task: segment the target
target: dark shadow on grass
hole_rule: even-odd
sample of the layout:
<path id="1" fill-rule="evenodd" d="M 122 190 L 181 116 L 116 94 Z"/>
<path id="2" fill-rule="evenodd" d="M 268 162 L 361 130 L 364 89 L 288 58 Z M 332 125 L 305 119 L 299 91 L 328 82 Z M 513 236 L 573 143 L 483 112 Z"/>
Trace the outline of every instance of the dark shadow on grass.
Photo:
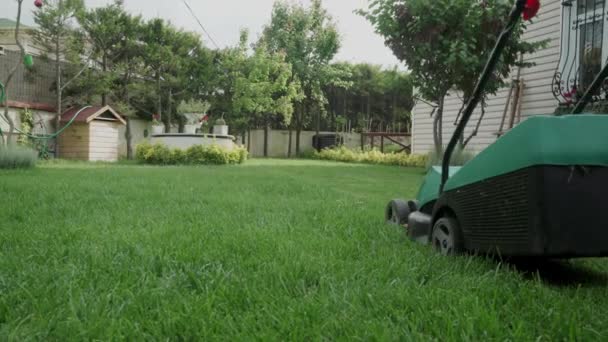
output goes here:
<path id="1" fill-rule="evenodd" d="M 515 270 L 519 272 L 527 279 L 539 279 L 544 283 L 554 286 L 563 287 L 577 286 L 604 287 L 608 285 L 608 274 L 593 269 L 574 260 L 537 259 L 525 258 L 515 258 L 507 261 L 503 260 L 501 261 L 510 266 Z"/>

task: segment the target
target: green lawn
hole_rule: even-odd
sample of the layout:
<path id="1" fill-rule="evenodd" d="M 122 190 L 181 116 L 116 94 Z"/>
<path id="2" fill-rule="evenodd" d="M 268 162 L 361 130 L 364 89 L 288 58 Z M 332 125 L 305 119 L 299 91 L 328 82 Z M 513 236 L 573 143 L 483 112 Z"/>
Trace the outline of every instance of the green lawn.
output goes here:
<path id="1" fill-rule="evenodd" d="M 0 340 L 168 339 L 173 340 L 370 340 L 510 340 L 515 341 L 604 340 L 608 339 L 608 262 L 599 259 L 554 263 L 526 270 L 479 257 L 446 258 L 436 255 L 431 249 L 408 241 L 403 231 L 383 224 L 383 206 L 391 197 L 413 197 L 422 176 L 422 170 L 308 161 L 252 160 L 241 166 L 219 167 L 144 167 L 131 165 L 53 164 L 26 171 L 0 171 Z"/>

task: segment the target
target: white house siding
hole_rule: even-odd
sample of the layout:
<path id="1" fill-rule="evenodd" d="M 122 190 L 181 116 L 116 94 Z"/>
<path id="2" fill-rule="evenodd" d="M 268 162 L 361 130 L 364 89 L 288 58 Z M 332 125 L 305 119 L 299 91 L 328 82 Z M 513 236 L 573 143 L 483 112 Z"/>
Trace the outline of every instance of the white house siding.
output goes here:
<path id="1" fill-rule="evenodd" d="M 554 111 L 558 103 L 552 94 L 551 82 L 559 60 L 561 17 L 562 8 L 560 0 L 543 1 L 539 14 L 528 27 L 523 38 L 530 41 L 550 40 L 546 48 L 539 51 L 534 54 L 524 56 L 524 60 L 536 63 L 533 67 L 522 69 L 521 76 L 525 84 L 522 106 L 522 122 L 526 118 L 534 115 L 549 114 Z M 508 93 L 510 88 L 502 88 L 495 96 L 491 96 L 487 102 L 486 112 L 478 133 L 471 141 L 467 147 L 472 150 L 479 152 L 497 139 L 495 134 L 499 129 Z M 433 108 L 419 100 L 413 111 L 413 153 L 425 153 L 433 149 L 433 120 L 430 116 Z M 454 130 L 454 122 L 463 102 L 453 92 L 446 100 L 444 110 L 443 133 L 443 142 L 446 146 Z M 465 131 L 465 137 L 473 130 L 479 118 L 480 112 L 479 107 L 474 113 Z M 517 74 L 515 69 L 513 75 Z M 508 116 L 505 128 L 508 123 Z"/>
<path id="2" fill-rule="evenodd" d="M 122 125 L 115 121 L 103 121 L 93 120 L 89 125 L 89 161 L 118 161 L 119 137 L 119 125 Z"/>

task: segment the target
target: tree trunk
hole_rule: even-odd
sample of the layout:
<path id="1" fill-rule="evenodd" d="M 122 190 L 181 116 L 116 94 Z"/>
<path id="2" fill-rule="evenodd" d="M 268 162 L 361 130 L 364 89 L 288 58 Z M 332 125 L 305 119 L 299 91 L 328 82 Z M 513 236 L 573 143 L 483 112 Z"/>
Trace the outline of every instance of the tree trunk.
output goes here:
<path id="1" fill-rule="evenodd" d="M 126 130 L 125 135 L 127 146 L 127 159 L 132 161 L 133 157 L 132 138 L 132 123 L 130 118 L 126 116 Z"/>
<path id="2" fill-rule="evenodd" d="M 445 94 L 439 98 L 437 110 L 435 114 L 433 125 L 433 129 L 434 143 L 435 151 L 437 158 L 441 158 L 442 153 L 443 149 L 442 138 L 442 120 Z"/>
<path id="3" fill-rule="evenodd" d="M 397 111 L 396 100 L 396 96 L 394 93 L 392 96 L 392 114 L 393 118 L 392 119 L 392 123 L 393 127 L 395 127 L 398 120 L 397 117 Z M 400 133 L 399 131 L 398 133 Z"/>
<path id="4" fill-rule="evenodd" d="M 61 69 L 60 52 L 59 50 L 60 46 L 59 37 L 56 37 L 55 44 L 55 63 L 56 93 L 56 112 L 55 127 L 57 132 L 60 128 L 60 124 L 62 111 L 62 88 Z M 56 138 L 55 149 L 55 158 L 59 157 L 59 147 L 58 138 Z"/>
<path id="5" fill-rule="evenodd" d="M 161 77 L 160 70 L 157 70 L 156 74 L 157 90 L 157 115 L 159 115 L 160 119 L 160 121 L 164 123 L 165 125 L 165 129 L 166 133 L 170 133 L 170 127 L 166 120 L 163 120 L 162 110 L 162 106 L 161 85 Z"/>
<path id="6" fill-rule="evenodd" d="M 316 128 L 315 126 L 316 134 L 318 135 L 320 134 L 320 130 L 321 112 L 321 108 L 318 106 L 317 105 L 316 112 Z"/>
<path id="7" fill-rule="evenodd" d="M 7 139 L 6 143 L 10 146 L 13 145 L 14 141 L 11 138 L 15 127 L 14 122 L 9 114 L 8 97 L 8 90 L 9 89 L 5 88 L 5 96 L 4 111 L 4 115 L 9 125 L 9 133 L 6 138 Z"/>
<path id="8" fill-rule="evenodd" d="M 25 50 L 19 38 L 22 7 L 23 0 L 17 0 L 18 6 L 16 21 L 15 31 L 14 35 L 15 41 L 18 46 L 20 50 L 21 56 L 21 60 L 16 63 L 10 71 L 6 80 L 4 83 L 5 91 L 5 98 L 4 115 L 9 124 L 9 135 L 7 138 L 7 144 L 12 146 L 13 142 L 11 138 L 14 131 L 15 126 L 13 121 L 9 114 L 9 107 L 8 103 L 9 99 L 8 90 L 9 85 L 15 73 L 19 67 L 25 55 Z"/>
<path id="9" fill-rule="evenodd" d="M 171 88 L 169 88 L 168 93 L 168 101 L 166 110 L 167 122 L 169 127 L 171 126 L 172 118 L 172 92 Z M 180 124 L 178 130 L 178 132 L 183 132 L 183 129 L 181 123 Z M 170 128 L 166 131 L 170 133 Z"/>
<path id="10" fill-rule="evenodd" d="M 106 52 L 103 53 L 102 62 L 102 69 L 104 77 L 106 76 L 107 68 L 107 59 Z M 102 94 L 102 106 L 106 106 L 107 104 L 107 95 L 105 91 L 105 89 Z"/>
<path id="11" fill-rule="evenodd" d="M 263 149 L 264 157 L 267 158 L 268 156 L 268 143 L 269 129 L 269 125 L 268 120 L 264 120 L 264 144 Z"/>
<path id="12" fill-rule="evenodd" d="M 249 126 L 247 128 L 247 150 L 250 154 L 251 150 L 251 130 Z"/>
<path id="13" fill-rule="evenodd" d="M 299 157 L 301 153 L 301 148 L 300 144 L 302 127 L 303 116 L 303 112 L 305 109 L 306 105 L 304 104 L 300 104 L 299 107 L 297 118 L 298 118 L 296 124 L 296 157 Z"/>
<path id="14" fill-rule="evenodd" d="M 368 95 L 367 97 L 367 101 L 366 110 L 367 116 L 371 123 L 371 95 Z M 370 129 L 371 131 L 371 126 Z"/>
<path id="15" fill-rule="evenodd" d="M 289 124 L 288 129 L 288 147 L 287 158 L 291 158 L 292 156 L 292 141 L 293 129 L 292 124 Z"/>

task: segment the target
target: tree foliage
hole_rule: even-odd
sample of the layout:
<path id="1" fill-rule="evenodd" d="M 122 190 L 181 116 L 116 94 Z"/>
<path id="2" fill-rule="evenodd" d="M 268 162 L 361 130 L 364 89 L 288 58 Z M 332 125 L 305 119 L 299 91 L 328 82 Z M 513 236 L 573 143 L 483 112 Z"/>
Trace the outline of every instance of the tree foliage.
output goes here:
<path id="1" fill-rule="evenodd" d="M 36 45 L 40 50 L 43 57 L 49 59 L 53 60 L 55 69 L 55 84 L 57 124 L 59 121 L 59 117 L 62 113 L 64 99 L 63 98 L 63 92 L 70 82 L 80 75 L 80 71 L 70 70 L 71 65 L 77 69 L 80 67 L 80 53 L 81 47 L 78 32 L 75 27 L 76 19 L 84 10 L 84 4 L 83 0 L 52 0 L 46 2 L 44 6 L 38 10 L 34 12 L 34 20 L 37 26 L 33 34 L 33 39 Z"/>
<path id="2" fill-rule="evenodd" d="M 340 48 L 340 37 L 333 19 L 323 7 L 321 0 L 313 0 L 310 7 L 306 8 L 300 4 L 290 3 L 283 1 L 275 1 L 270 22 L 265 28 L 261 38 L 259 44 L 265 44 L 269 50 L 274 53 L 281 52 L 285 54 L 285 60 L 292 65 L 294 76 L 298 78 L 305 96 L 303 106 L 295 117 L 295 125 L 297 130 L 296 145 L 296 153 L 299 153 L 299 134 L 306 120 L 306 116 L 311 116 L 310 109 L 317 107 L 317 124 L 320 119 L 321 110 L 327 101 L 321 89 L 326 72 L 326 68 Z"/>
<path id="3" fill-rule="evenodd" d="M 181 30 L 161 19 L 146 20 L 125 11 L 122 1 L 116 0 L 105 6 L 86 9 L 81 0 L 49 0 L 40 12 L 40 23 L 47 23 L 38 38 L 50 53 L 56 40 L 42 41 L 50 36 L 62 36 L 61 56 L 66 58 L 69 67 L 61 77 L 68 78 L 79 76 L 67 87 L 64 103 L 78 105 L 112 105 L 127 117 L 151 118 L 155 114 L 160 114 L 166 127 L 186 123 L 180 103 L 210 103 L 209 114 L 212 119 L 225 118 L 234 135 L 255 128 L 291 128 L 299 132 L 304 129 L 323 130 L 345 129 L 348 123 L 356 130 L 379 129 L 406 127 L 411 107 L 411 81 L 406 73 L 365 64 L 331 63 L 340 46 L 340 38 L 334 22 L 319 0 L 314 0 L 309 7 L 278 0 L 273 7 L 272 18 L 258 41 L 250 45 L 248 33 L 243 30 L 238 44 L 217 50 L 206 48 L 198 34 Z M 129 123 L 127 129 L 128 152 L 131 156 Z M 66 23 L 57 29 L 57 17 Z"/>
<path id="4" fill-rule="evenodd" d="M 351 130 L 364 131 L 368 130 L 383 131 L 409 131 L 411 123 L 410 115 L 413 105 L 412 90 L 412 83 L 408 73 L 400 71 L 396 68 L 385 70 L 379 66 L 367 64 L 336 63 L 331 65 L 334 70 L 340 70 L 340 76 L 341 82 L 337 84 L 327 84 L 322 88 L 328 99 L 327 109 L 329 114 L 322 126 L 328 129 L 345 130 L 349 126 Z"/>
<path id="5" fill-rule="evenodd" d="M 257 116 L 262 115 L 266 121 L 272 116 L 286 123 L 290 122 L 293 112 L 293 103 L 300 98 L 300 84 L 292 75 L 291 65 L 285 62 L 285 54 L 278 53 L 270 54 L 264 44 L 256 47 L 252 56 L 246 59 L 243 73 L 236 79 L 233 99 L 235 112 L 239 113 L 244 112 Z"/>
<path id="6" fill-rule="evenodd" d="M 441 149 L 441 117 L 443 110 L 443 101 L 450 90 L 458 90 L 463 92 L 466 103 L 497 39 L 497 34 L 505 25 L 513 2 L 501 0 L 438 0 L 434 1 L 420 0 L 372 0 L 368 10 L 359 11 L 372 23 L 377 33 L 382 36 L 397 58 L 409 66 L 413 82 L 422 97 L 437 104 L 435 137 L 436 149 Z M 505 48 L 499 64 L 485 90 L 485 94 L 494 94 L 503 84 L 514 66 L 528 66 L 520 63 L 520 55 L 533 52 L 545 43 L 534 43 L 522 40 L 522 35 L 526 27 L 526 22 L 520 22 L 513 31 L 512 38 Z"/>

